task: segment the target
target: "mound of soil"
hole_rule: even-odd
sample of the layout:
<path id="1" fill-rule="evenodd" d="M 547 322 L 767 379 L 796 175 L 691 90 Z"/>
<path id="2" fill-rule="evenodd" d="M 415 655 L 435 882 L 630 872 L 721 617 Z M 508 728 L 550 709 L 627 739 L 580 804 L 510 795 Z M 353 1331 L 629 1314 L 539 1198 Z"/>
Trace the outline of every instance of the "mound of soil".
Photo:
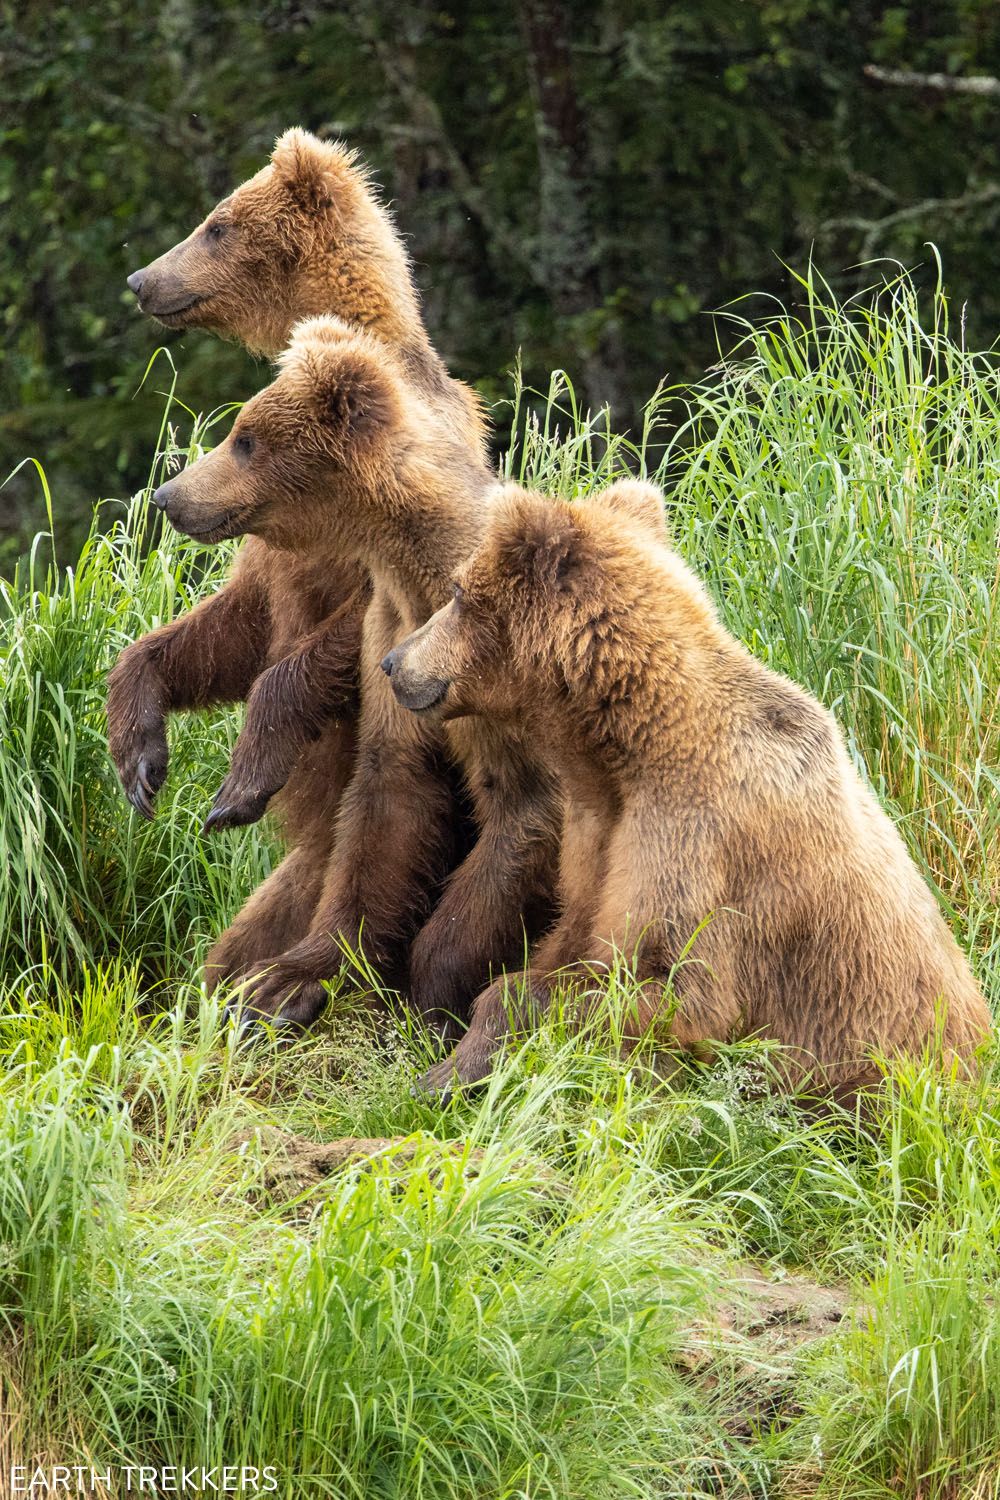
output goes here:
<path id="1" fill-rule="evenodd" d="M 833 1332 L 849 1311 L 850 1305 L 847 1293 L 843 1288 L 815 1282 L 804 1276 L 789 1273 L 778 1279 L 770 1278 L 757 1266 L 749 1264 L 740 1268 L 731 1286 L 734 1295 L 722 1312 L 723 1319 L 734 1331 L 754 1340 L 759 1350 L 772 1345 L 776 1351 L 786 1351 L 812 1339 Z"/>
<path id="2" fill-rule="evenodd" d="M 430 1146 L 442 1157 L 466 1157 L 470 1164 L 479 1164 L 484 1154 L 478 1150 L 470 1150 L 464 1141 L 434 1142 L 418 1135 L 368 1138 L 351 1136 L 325 1141 L 316 1141 L 269 1125 L 239 1133 L 231 1142 L 232 1150 L 244 1150 L 252 1141 L 258 1144 L 262 1158 L 262 1182 L 268 1194 L 285 1202 L 320 1186 L 347 1166 L 366 1160 L 388 1159 L 391 1170 L 403 1171 L 410 1166 L 419 1152 L 425 1154 Z"/>
<path id="3" fill-rule="evenodd" d="M 677 1364 L 702 1390 L 737 1391 L 740 1403 L 722 1411 L 723 1426 L 733 1437 L 752 1438 L 757 1431 L 789 1422 L 802 1412 L 796 1393 L 801 1373 L 800 1357 L 811 1343 L 835 1333 L 852 1316 L 852 1302 L 844 1287 L 820 1283 L 800 1274 L 780 1272 L 773 1275 L 753 1263 L 739 1264 L 725 1284 L 711 1320 L 693 1328 Z"/>

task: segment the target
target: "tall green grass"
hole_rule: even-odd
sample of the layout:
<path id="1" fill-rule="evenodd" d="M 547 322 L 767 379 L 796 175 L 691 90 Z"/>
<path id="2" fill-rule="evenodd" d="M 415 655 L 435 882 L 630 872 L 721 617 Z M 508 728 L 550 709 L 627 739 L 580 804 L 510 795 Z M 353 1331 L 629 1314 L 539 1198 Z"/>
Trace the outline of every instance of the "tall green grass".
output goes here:
<path id="1" fill-rule="evenodd" d="M 234 910 L 270 869 L 274 850 L 265 836 L 210 844 L 200 835 L 200 824 L 226 768 L 235 731 L 233 713 L 174 718 L 169 729 L 173 773 L 159 800 L 159 818 L 146 828 L 125 805 L 106 749 L 105 679 L 120 650 L 150 629 L 181 614 L 223 582 L 233 549 L 199 550 L 167 528 L 156 532 L 144 492 L 127 504 L 107 502 L 96 511 L 93 531 L 75 565 L 59 569 L 50 539 L 42 536 L 9 580 L 0 580 L 0 744 L 0 861 L 8 876 L 0 887 L 0 976 L 10 982 L 42 962 L 63 975 L 82 974 L 90 963 L 123 954 L 140 962 L 150 981 L 186 975 L 223 910 Z M 202 421 L 185 412 L 171 392 L 167 397 L 161 447 L 150 470 L 150 490 L 171 469 L 197 454 L 225 410 Z M 182 446 L 173 417 L 189 430 Z"/>
<path id="2" fill-rule="evenodd" d="M 205 840 L 199 826 L 226 764 L 238 710 L 173 722 L 171 775 L 150 827 L 130 815 L 106 757 L 103 679 L 121 646 L 218 586 L 230 557 L 151 531 L 144 495 L 101 515 L 77 565 L 59 569 L 44 538 L 0 596 L 0 853 L 6 874 L 0 894 L 0 1461 L 275 1465 L 284 1494 L 431 1500 L 508 1497 L 1000 1497 L 998 1286 L 1000 1282 L 1000 1055 L 993 1049 L 976 1084 L 957 1085 L 916 1064 L 889 1071 L 881 1098 L 858 1117 L 810 1111 L 769 1088 L 766 1049 L 747 1044 L 663 1078 L 654 1057 L 620 1061 L 552 1021 L 502 1067 L 485 1094 L 441 1106 L 409 1094 L 421 1043 L 403 1034 L 373 1038 L 340 996 L 313 1035 L 291 1051 L 236 1052 L 197 985 L 199 956 L 277 855 L 266 828 Z M 997 586 L 1000 392 L 994 357 L 964 349 L 941 290 L 922 304 L 903 274 L 845 306 L 810 271 L 796 306 L 751 327 L 735 313 L 721 323 L 719 365 L 695 386 L 660 391 L 640 433 L 626 439 L 576 409 L 571 385 L 559 374 L 540 409 L 521 406 L 505 474 L 569 497 L 638 469 L 665 483 L 673 535 L 749 648 L 821 696 L 933 884 L 994 1002 L 1000 996 Z M 346 1135 L 408 1139 L 288 1200 L 273 1184 L 274 1127 L 318 1141 Z M 801 1342 L 743 1291 L 747 1259 L 776 1282 L 796 1272 L 838 1289 L 854 1313 Z M 171 393 L 151 482 L 213 436 Z"/>
<path id="3" fill-rule="evenodd" d="M 997 698 L 997 664 L 1000 659 L 1000 471 L 998 366 L 993 356 L 965 351 L 952 335 L 948 305 L 941 292 L 922 308 L 907 276 L 898 276 L 871 299 L 842 309 L 815 276 L 802 281 L 802 306 L 761 326 L 740 325 L 737 347 L 698 389 L 675 395 L 683 416 L 658 472 L 671 485 L 673 521 L 688 557 L 710 578 L 729 624 L 757 654 L 815 692 L 836 714 L 855 753 L 976 951 L 993 956 L 998 938 L 995 894 L 1000 873 L 1000 709 Z"/>

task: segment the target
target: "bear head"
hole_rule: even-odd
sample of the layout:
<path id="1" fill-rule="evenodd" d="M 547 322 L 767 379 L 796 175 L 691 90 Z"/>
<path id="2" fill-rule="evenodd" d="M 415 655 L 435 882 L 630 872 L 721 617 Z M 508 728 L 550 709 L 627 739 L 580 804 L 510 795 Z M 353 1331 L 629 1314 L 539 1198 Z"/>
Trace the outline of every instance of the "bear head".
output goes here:
<path id="1" fill-rule="evenodd" d="M 295 127 L 278 138 L 269 164 L 222 201 L 186 239 L 126 279 L 143 311 L 171 329 L 202 328 L 237 341 L 256 352 L 273 357 L 285 347 L 292 325 L 307 316 L 329 311 L 402 344 L 410 336 L 419 340 L 419 313 L 404 250 L 355 153 L 340 143 L 324 141 Z"/>
<path id="2" fill-rule="evenodd" d="M 621 481 L 597 496 L 575 502 L 546 499 L 511 485 L 498 488 L 487 536 L 456 574 L 453 600 L 395 648 L 383 662 L 399 703 L 415 712 L 452 719 L 472 713 L 498 717 L 529 712 L 543 696 L 564 694 L 575 677 L 596 670 L 600 647 L 615 644 L 615 633 L 635 599 L 637 564 L 652 548 L 668 556 L 662 495 L 654 486 L 638 481 Z"/>
<path id="3" fill-rule="evenodd" d="M 391 489 L 393 444 L 410 432 L 405 384 L 389 350 L 379 340 L 332 317 L 318 317 L 297 324 L 274 381 L 242 407 L 227 438 L 154 492 L 152 499 L 177 530 L 210 543 L 251 533 L 278 547 L 301 551 L 318 542 L 341 542 L 349 551 L 353 525 L 364 524 L 359 514 L 366 497 Z"/>

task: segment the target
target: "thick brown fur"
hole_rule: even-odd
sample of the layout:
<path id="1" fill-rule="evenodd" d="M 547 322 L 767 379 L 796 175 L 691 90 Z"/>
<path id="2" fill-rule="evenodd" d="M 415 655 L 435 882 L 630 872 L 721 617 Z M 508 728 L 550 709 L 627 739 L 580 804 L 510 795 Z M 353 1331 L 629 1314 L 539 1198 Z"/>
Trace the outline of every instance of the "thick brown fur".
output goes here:
<path id="1" fill-rule="evenodd" d="M 389 983 L 399 983 L 409 961 L 409 1001 L 421 1016 L 445 1030 L 448 1016 L 461 1012 L 492 971 L 523 956 L 525 926 L 538 927 L 554 887 L 561 799 L 555 775 L 536 760 L 531 740 L 517 721 L 443 724 L 400 707 L 389 684 L 394 644 L 429 618 L 449 598 L 453 574 L 484 534 L 497 482 L 443 413 L 428 405 L 410 380 L 405 361 L 379 339 L 324 316 L 297 325 L 274 383 L 243 407 L 227 440 L 159 491 L 168 518 L 178 529 L 213 542 L 248 532 L 273 548 L 335 567 L 355 558 L 373 577 L 373 600 L 364 618 L 357 765 L 340 805 L 333 850 L 307 937 L 271 958 L 242 988 L 246 1015 L 308 1025 L 324 1003 L 322 980 L 334 976 L 344 963 L 343 945 L 362 950 Z M 441 891 L 453 859 L 451 779 L 463 775 L 474 806 L 478 840 Z"/>
<path id="2" fill-rule="evenodd" d="M 536 949 L 522 984 L 522 1018 L 545 1007 L 554 985 L 573 980 L 586 1010 L 600 1003 L 600 976 L 618 951 L 633 959 L 641 996 L 632 1022 L 636 1034 L 665 1021 L 674 1040 L 686 1048 L 758 1033 L 781 1042 L 789 1075 L 847 1095 L 878 1077 L 873 1055 L 918 1054 L 939 1036 L 946 1053 L 966 1058 L 988 1031 L 988 1013 L 970 969 L 897 832 L 855 771 L 833 717 L 811 696 L 758 662 L 722 627 L 702 585 L 667 544 L 660 496 L 651 487 L 627 481 L 592 499 L 567 505 L 511 489 L 498 507 L 488 537 L 457 574 L 458 596 L 398 650 L 394 684 L 404 701 L 432 694 L 443 715 L 524 715 L 565 783 L 567 807 L 561 858 L 562 918 Z M 483 1078 L 508 1030 L 508 999 L 500 982 L 478 998 L 469 1030 L 452 1055 L 427 1075 L 431 1087 Z"/>
<path id="3" fill-rule="evenodd" d="M 336 809 L 354 768 L 360 641 L 371 581 L 358 561 L 312 557 L 299 546 L 279 547 L 253 537 L 242 548 L 228 585 L 188 615 L 145 637 L 124 652 L 110 677 L 108 710 L 110 747 L 129 799 L 147 817 L 167 771 L 166 714 L 247 698 L 247 715 L 229 770 L 206 825 L 219 828 L 254 822 L 271 802 L 293 851 L 210 953 L 207 968 L 210 982 L 241 972 L 256 959 L 279 952 L 308 931 L 330 849 Z M 478 401 L 471 389 L 451 379 L 427 338 L 402 242 L 353 152 L 293 128 L 279 139 L 269 164 L 225 199 L 187 239 L 129 279 L 144 310 L 171 328 L 205 328 L 271 357 L 285 348 L 293 322 L 310 313 L 334 311 L 397 347 L 411 386 L 440 416 L 470 462 L 482 462 L 486 432 Z"/>

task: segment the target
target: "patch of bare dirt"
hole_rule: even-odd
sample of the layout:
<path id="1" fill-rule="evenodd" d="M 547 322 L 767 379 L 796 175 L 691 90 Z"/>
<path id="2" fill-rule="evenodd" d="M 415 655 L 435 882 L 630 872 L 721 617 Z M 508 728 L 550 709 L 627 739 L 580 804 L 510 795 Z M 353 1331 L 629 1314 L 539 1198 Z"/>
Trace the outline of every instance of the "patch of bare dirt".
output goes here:
<path id="1" fill-rule="evenodd" d="M 771 1274 L 750 1262 L 738 1266 L 727 1281 L 712 1318 L 694 1327 L 677 1363 L 703 1390 L 735 1393 L 723 1423 L 733 1436 L 749 1437 L 760 1428 L 790 1421 L 801 1411 L 796 1395 L 800 1355 L 814 1342 L 837 1332 L 852 1317 L 853 1307 L 848 1291 L 840 1286 L 820 1283 L 798 1273 Z"/>
<path id="2" fill-rule="evenodd" d="M 764 1346 L 787 1349 L 835 1330 L 848 1314 L 852 1305 L 845 1288 L 815 1282 L 804 1276 L 789 1273 L 778 1279 L 768 1276 L 754 1265 L 748 1264 L 740 1268 L 730 1286 L 734 1295 L 722 1312 L 731 1327 Z"/>
<path id="3" fill-rule="evenodd" d="M 231 1142 L 231 1148 L 240 1152 L 256 1142 L 262 1158 L 262 1181 L 266 1192 L 283 1202 L 320 1186 L 348 1166 L 365 1161 L 388 1160 L 391 1171 L 402 1172 L 412 1164 L 418 1153 L 426 1154 L 430 1146 L 442 1159 L 466 1157 L 470 1165 L 477 1166 L 483 1158 L 483 1151 L 469 1149 L 463 1141 L 431 1142 L 420 1135 L 370 1138 L 349 1136 L 326 1141 L 316 1141 L 269 1125 L 241 1132 Z"/>

